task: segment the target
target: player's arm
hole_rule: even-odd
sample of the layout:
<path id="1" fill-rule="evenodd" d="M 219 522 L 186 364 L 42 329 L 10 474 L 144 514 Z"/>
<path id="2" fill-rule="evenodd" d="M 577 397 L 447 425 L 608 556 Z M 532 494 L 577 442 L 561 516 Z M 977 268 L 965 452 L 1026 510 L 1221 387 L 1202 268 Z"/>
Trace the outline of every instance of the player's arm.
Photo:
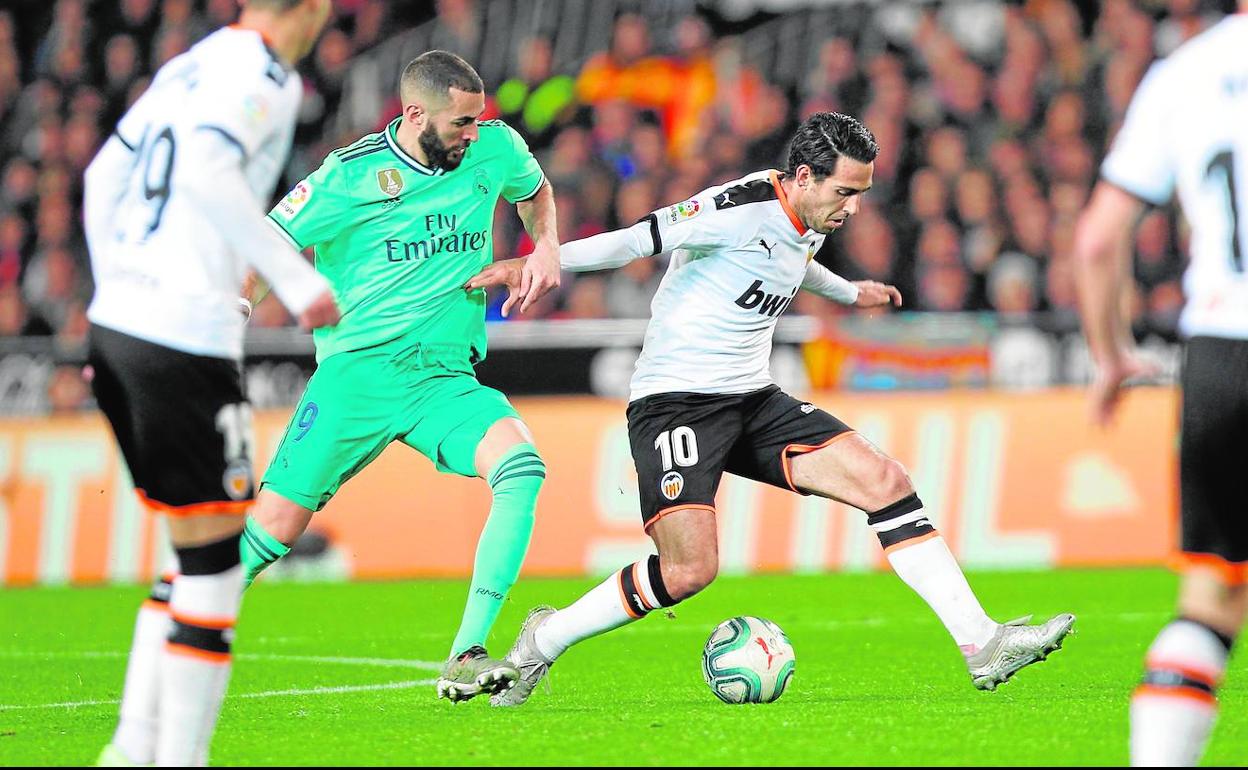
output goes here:
<path id="1" fill-rule="evenodd" d="M 812 261 L 808 265 L 801 288 L 823 298 L 841 304 L 867 308 L 893 304 L 899 308 L 902 304 L 902 297 L 899 290 L 894 286 L 874 281 L 862 281 L 852 282 L 840 276 L 817 262 Z"/>
<path id="2" fill-rule="evenodd" d="M 562 269 L 572 272 L 585 272 L 618 268 L 638 258 L 652 256 L 678 248 L 705 251 L 724 246 L 731 237 L 732 228 L 725 213 L 715 211 L 711 197 L 705 194 L 696 198 L 655 211 L 632 226 L 572 241 L 559 247 L 559 258 Z M 505 284 L 514 295 L 519 288 L 525 258 L 494 262 L 465 284 L 468 290 Z M 504 316 L 511 303 L 510 299 L 504 307 Z"/>
<path id="3" fill-rule="evenodd" d="M 1130 378 L 1150 373 L 1152 368 L 1137 358 L 1134 342 L 1122 302 L 1123 293 L 1130 279 L 1131 238 L 1136 224 L 1144 209 L 1143 202 L 1115 185 L 1101 180 L 1094 189 L 1091 198 L 1077 225 L 1074 248 L 1074 258 L 1079 309 L 1090 353 L 1097 367 L 1090 395 L 1093 420 L 1099 424 L 1108 424 L 1119 401 L 1122 385 Z"/>
<path id="4" fill-rule="evenodd" d="M 99 254 L 105 246 L 111 228 L 117 220 L 117 207 L 124 194 L 128 178 L 135 160 L 135 149 L 127 144 L 118 134 L 114 133 L 105 142 L 84 173 L 84 203 L 83 207 L 84 231 L 89 251 Z"/>
<path id="5" fill-rule="evenodd" d="M 535 245 L 534 251 L 529 255 L 521 269 L 520 284 L 517 292 L 510 294 L 502 309 L 503 316 L 507 315 L 512 304 L 517 301 L 521 302 L 520 313 L 526 312 L 530 306 L 549 291 L 560 286 L 560 250 L 557 234 L 556 210 L 553 189 L 548 181 L 543 180 L 535 194 L 530 198 L 517 203 L 517 211 L 526 230 Z"/>
<path id="6" fill-rule="evenodd" d="M 224 238 L 231 249 L 238 253 L 266 279 L 280 299 L 306 329 L 337 323 L 339 315 L 328 282 L 302 256 L 262 219 L 263 205 L 255 196 L 243 173 L 243 153 L 238 141 L 213 130 L 197 130 L 190 133 L 185 150 L 200 160 L 195 171 L 179 179 L 179 191 L 194 201 L 198 210 Z"/>
<path id="7" fill-rule="evenodd" d="M 1122 127 L 1101 169 L 1102 176 L 1076 226 L 1074 257 L 1079 308 L 1090 352 L 1097 367 L 1090 391 L 1091 418 L 1100 425 L 1109 422 L 1120 399 L 1122 385 L 1130 378 L 1151 373 L 1154 368 L 1138 358 L 1121 299 L 1130 277 L 1131 236 L 1146 203 L 1161 205 L 1171 198 L 1174 184 L 1174 163 L 1164 131 L 1172 108 L 1166 97 L 1167 72 L 1162 65 L 1154 65 L 1136 90 Z"/>

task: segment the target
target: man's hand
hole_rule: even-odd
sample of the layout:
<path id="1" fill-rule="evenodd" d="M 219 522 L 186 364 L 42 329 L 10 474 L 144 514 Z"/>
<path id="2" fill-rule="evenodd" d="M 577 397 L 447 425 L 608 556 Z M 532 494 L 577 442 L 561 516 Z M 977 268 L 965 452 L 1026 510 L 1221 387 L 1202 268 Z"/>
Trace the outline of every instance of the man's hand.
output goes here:
<path id="1" fill-rule="evenodd" d="M 558 245 L 538 244 L 534 251 L 526 258 L 521 270 L 521 275 L 517 298 L 521 302 L 520 311 L 523 314 L 539 299 L 551 290 L 560 287 L 560 266 Z M 507 315 L 506 311 L 512 300 L 509 295 L 509 302 L 504 307 L 503 316 Z"/>
<path id="2" fill-rule="evenodd" d="M 508 289 L 508 296 L 501 309 L 502 316 L 507 317 L 512 306 L 522 298 L 521 288 L 527 276 L 530 286 L 531 296 L 534 278 L 530 264 L 534 255 L 527 257 L 497 261 L 487 266 L 465 284 L 466 291 L 505 285 Z M 558 286 L 558 273 L 556 269 L 556 282 L 554 286 Z M 522 304 L 521 313 L 526 308 Z"/>
<path id="3" fill-rule="evenodd" d="M 902 297 L 900 291 L 894 286 L 874 281 L 858 281 L 852 283 L 859 288 L 859 295 L 854 304 L 855 307 L 868 308 L 884 305 L 893 304 L 898 307 L 902 306 Z"/>
<path id="4" fill-rule="evenodd" d="M 1094 424 L 1104 427 L 1111 422 L 1122 397 L 1124 386 L 1130 379 L 1155 376 L 1160 370 L 1155 363 L 1141 359 L 1133 352 L 1127 352 L 1114 361 L 1096 364 L 1096 374 L 1088 388 L 1089 402 L 1089 417 Z"/>
<path id="5" fill-rule="evenodd" d="M 299 316 L 299 324 L 302 329 L 309 330 L 337 324 L 341 318 L 339 309 L 331 291 L 327 290 L 311 303 Z"/>

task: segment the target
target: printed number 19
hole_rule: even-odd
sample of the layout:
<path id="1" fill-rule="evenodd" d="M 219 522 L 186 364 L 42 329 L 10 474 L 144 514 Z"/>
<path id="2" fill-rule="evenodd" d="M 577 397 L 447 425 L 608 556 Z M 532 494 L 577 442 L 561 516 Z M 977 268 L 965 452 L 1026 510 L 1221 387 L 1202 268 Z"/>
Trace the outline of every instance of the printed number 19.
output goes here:
<path id="1" fill-rule="evenodd" d="M 1239 273 L 1244 272 L 1244 263 L 1241 242 L 1238 203 L 1236 195 L 1235 158 L 1232 150 L 1224 150 L 1213 157 L 1206 168 L 1206 178 L 1212 177 L 1217 171 L 1221 172 L 1222 179 L 1225 184 L 1231 231 L 1230 244 L 1230 253 L 1233 271 Z"/>

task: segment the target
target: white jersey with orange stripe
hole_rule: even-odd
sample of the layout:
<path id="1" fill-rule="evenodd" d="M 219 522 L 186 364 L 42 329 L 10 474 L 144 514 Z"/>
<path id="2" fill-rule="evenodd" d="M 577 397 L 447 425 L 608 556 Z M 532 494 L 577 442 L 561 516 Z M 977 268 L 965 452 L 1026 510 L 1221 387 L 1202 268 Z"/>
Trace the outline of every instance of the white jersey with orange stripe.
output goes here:
<path id="1" fill-rule="evenodd" d="M 707 189 L 688 200 L 660 209 L 630 228 L 566 244 L 561 249 L 561 264 L 572 271 L 617 266 L 637 257 L 671 251 L 670 263 L 651 304 L 652 315 L 630 387 L 630 401 L 667 391 L 724 394 L 747 393 L 773 384 L 769 366 L 775 323 L 802 287 L 849 305 L 857 298 L 857 287 L 812 261 L 826 236 L 805 227 L 788 202 L 778 171 L 762 171 Z"/>
<path id="2" fill-rule="evenodd" d="M 1180 332 L 1187 337 L 1199 335 L 1248 340 L 1248 59 L 1242 54 L 1248 46 L 1248 13 L 1228 17 L 1181 47 L 1170 56 L 1152 66 L 1134 94 L 1125 121 L 1100 172 L 1105 180 L 1150 203 L 1164 205 L 1176 191 L 1184 213 L 1191 226 L 1190 263 L 1183 277 L 1186 303 L 1180 319 Z"/>

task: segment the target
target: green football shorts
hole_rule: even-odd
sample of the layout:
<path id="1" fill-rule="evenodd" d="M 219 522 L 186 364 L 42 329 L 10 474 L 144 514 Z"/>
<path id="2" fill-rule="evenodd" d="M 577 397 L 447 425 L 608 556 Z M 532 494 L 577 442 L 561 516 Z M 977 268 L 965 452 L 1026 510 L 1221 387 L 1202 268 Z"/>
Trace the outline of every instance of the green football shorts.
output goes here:
<path id="1" fill-rule="evenodd" d="M 491 425 L 503 418 L 519 416 L 503 394 L 476 381 L 466 348 L 412 345 L 399 340 L 377 347 L 334 354 L 318 365 L 260 485 L 312 511 L 319 511 L 345 482 L 374 460 L 393 441 L 400 440 L 430 459 L 441 472 L 475 477 L 475 449 Z"/>

